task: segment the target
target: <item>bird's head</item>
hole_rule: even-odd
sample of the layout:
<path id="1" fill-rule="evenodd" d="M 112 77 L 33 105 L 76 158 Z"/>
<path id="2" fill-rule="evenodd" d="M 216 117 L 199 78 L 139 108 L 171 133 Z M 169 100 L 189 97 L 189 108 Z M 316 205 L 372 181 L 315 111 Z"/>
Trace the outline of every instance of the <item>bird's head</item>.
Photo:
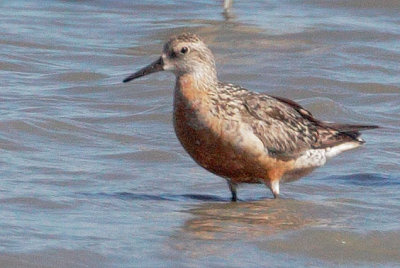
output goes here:
<path id="1" fill-rule="evenodd" d="M 189 33 L 184 33 L 180 35 L 172 37 L 169 41 L 165 43 L 161 57 L 149 65 L 141 69 L 123 80 L 123 82 L 128 82 L 132 80 L 146 75 L 152 73 L 165 70 L 173 72 L 178 77 L 186 74 L 190 74 L 200 79 L 205 79 L 211 82 L 217 81 L 214 57 L 211 51 L 197 35 Z"/>

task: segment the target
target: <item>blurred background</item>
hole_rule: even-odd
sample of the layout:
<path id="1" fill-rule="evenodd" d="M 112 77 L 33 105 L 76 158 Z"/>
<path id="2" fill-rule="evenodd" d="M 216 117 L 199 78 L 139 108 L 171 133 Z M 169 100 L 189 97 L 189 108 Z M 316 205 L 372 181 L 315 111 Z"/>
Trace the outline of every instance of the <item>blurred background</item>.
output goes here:
<path id="1" fill-rule="evenodd" d="M 395 0 L 354 0 L 234 1 L 230 11 L 223 11 L 223 1 L 208 0 L 188 1 L 161 0 L 139 1 L 118 0 L 114 1 L 4 0 L 0 6 L 0 267 L 245 267 L 276 266 L 280 267 L 393 266 L 400 265 L 400 140 L 400 3 Z M 318 118 L 330 121 L 381 125 L 381 129 L 364 132 L 366 144 L 363 148 L 343 154 L 302 180 L 281 186 L 282 200 L 272 200 L 271 192 L 261 185 L 247 185 L 239 189 L 239 203 L 230 204 L 230 193 L 224 180 L 209 173 L 195 164 L 183 150 L 175 136 L 171 120 L 174 77 L 171 73 L 158 73 L 127 84 L 120 83 L 124 77 L 156 59 L 160 54 L 163 43 L 171 36 L 186 31 L 194 32 L 202 37 L 215 54 L 220 80 L 237 84 L 256 91 L 290 98 L 302 104 Z"/>

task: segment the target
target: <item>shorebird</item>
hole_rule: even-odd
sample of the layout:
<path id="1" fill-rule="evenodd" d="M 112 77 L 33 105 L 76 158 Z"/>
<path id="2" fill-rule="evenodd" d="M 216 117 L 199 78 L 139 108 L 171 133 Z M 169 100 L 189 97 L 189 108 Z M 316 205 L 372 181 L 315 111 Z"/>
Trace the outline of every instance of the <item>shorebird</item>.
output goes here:
<path id="1" fill-rule="evenodd" d="M 226 179 L 232 195 L 232 201 L 237 201 L 237 185 L 243 183 L 264 183 L 272 192 L 275 199 L 279 196 L 279 182 L 293 181 L 308 174 L 316 168 L 324 165 L 326 161 L 342 152 L 358 147 L 365 142 L 360 137 L 360 130 L 378 128 L 372 125 L 355 125 L 324 122 L 313 117 L 311 113 L 295 102 L 286 98 L 253 92 L 239 86 L 218 81 L 214 57 L 211 51 L 196 34 L 184 33 L 169 39 L 165 44 L 160 58 L 123 80 L 125 82 L 153 73 L 164 70 L 173 72 L 176 77 L 173 108 L 173 123 L 177 137 L 188 154 L 201 166 L 207 170 Z"/>

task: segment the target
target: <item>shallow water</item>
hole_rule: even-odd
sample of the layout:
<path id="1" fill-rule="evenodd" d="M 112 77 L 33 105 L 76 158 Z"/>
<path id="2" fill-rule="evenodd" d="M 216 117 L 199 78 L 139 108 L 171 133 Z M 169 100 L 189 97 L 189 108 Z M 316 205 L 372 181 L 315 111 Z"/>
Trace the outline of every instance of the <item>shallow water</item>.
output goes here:
<path id="1" fill-rule="evenodd" d="M 326 266 L 396 266 L 400 264 L 400 140 L 400 22 L 398 1 L 306 1 L 235 1 L 231 15 L 222 14 L 221 1 L 145 1 L 141 4 L 130 1 L 17 1 L 3 1 L 0 5 L 0 168 L 0 267 L 87 267 L 178 266 L 193 267 Z M 287 97 L 298 101 L 319 118 L 332 121 L 381 125 L 382 129 L 365 132 L 363 136 L 367 143 L 363 148 L 341 155 L 303 180 L 281 186 L 283 200 L 271 200 L 271 193 L 259 185 L 242 186 L 239 190 L 240 203 L 229 203 L 230 194 L 225 182 L 197 166 L 182 149 L 175 136 L 171 123 L 173 74 L 160 73 L 126 84 L 120 82 L 125 76 L 156 59 L 165 40 L 171 35 L 188 30 L 201 35 L 215 53 L 220 79 L 241 85 L 256 91 Z"/>

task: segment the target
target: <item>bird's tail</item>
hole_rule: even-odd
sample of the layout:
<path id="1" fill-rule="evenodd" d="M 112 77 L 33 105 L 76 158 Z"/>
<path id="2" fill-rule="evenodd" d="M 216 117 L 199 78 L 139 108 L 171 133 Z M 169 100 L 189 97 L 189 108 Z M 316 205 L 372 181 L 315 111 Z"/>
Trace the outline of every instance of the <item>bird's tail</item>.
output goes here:
<path id="1" fill-rule="evenodd" d="M 360 132 L 366 130 L 379 128 L 379 126 L 375 125 L 359 125 L 347 124 L 329 123 L 325 123 L 327 126 L 338 131 L 351 137 L 363 143 L 365 141 L 360 138 L 359 138 L 361 134 Z"/>

